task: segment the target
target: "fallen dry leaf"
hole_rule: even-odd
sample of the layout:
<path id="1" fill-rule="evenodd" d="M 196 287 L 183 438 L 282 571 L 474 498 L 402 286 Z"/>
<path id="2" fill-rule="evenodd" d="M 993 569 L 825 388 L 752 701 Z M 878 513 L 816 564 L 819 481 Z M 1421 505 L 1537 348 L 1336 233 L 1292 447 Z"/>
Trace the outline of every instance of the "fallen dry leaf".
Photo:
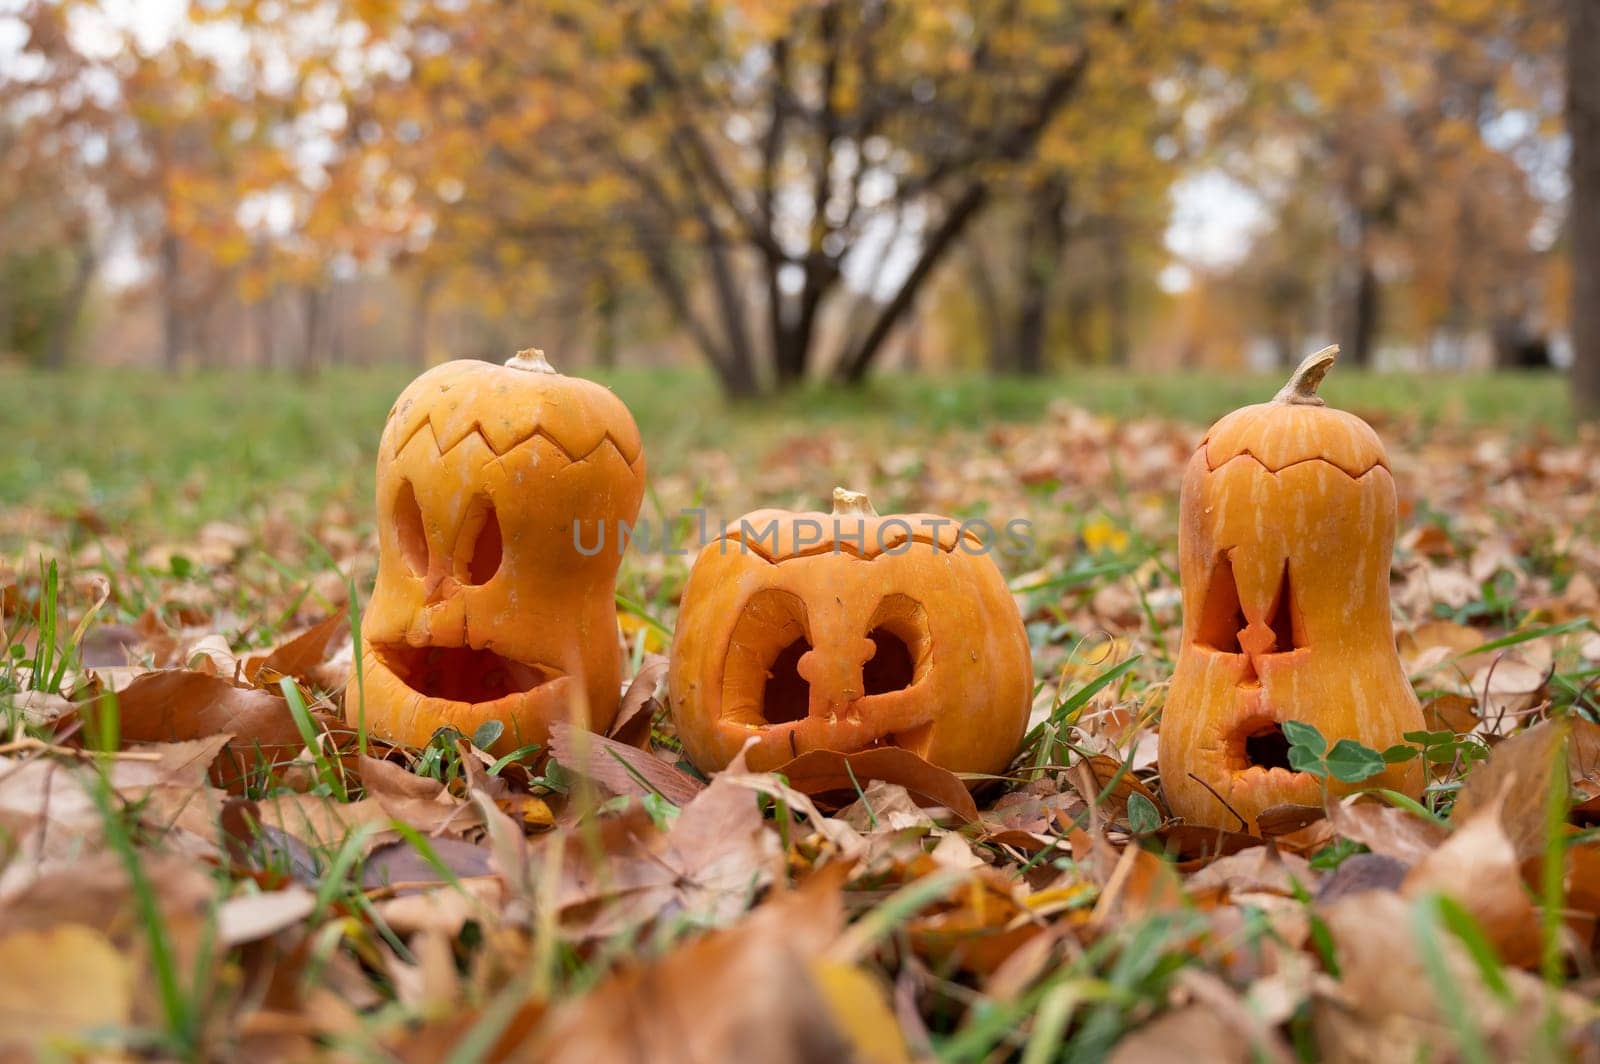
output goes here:
<path id="1" fill-rule="evenodd" d="M 566 769 L 600 783 L 615 794 L 642 796 L 655 793 L 680 806 L 690 802 L 705 786 L 687 773 L 638 748 L 579 729 L 560 721 L 551 727 L 551 755 Z"/>
<path id="2" fill-rule="evenodd" d="M 1407 810 L 1354 796 L 1329 805 L 1328 819 L 1336 833 L 1363 844 L 1376 853 L 1390 857 L 1407 865 L 1415 864 L 1433 852 L 1450 835 L 1447 827 L 1424 819 Z"/>
<path id="3" fill-rule="evenodd" d="M 1406 876 L 1401 893 L 1414 898 L 1432 892 L 1447 894 L 1459 901 L 1474 918 L 1506 963 L 1527 966 L 1538 962 L 1542 942 L 1539 920 L 1521 878 L 1521 860 L 1504 827 L 1501 814 L 1503 800 L 1476 810 L 1433 851 L 1423 856 Z M 1507 779 L 1508 788 L 1515 781 Z"/>
<path id="4" fill-rule="evenodd" d="M 733 927 L 705 935 L 655 961 L 622 970 L 589 993 L 556 1009 L 518 1055 L 553 1062 L 685 1062 L 758 1060 L 781 1064 L 821 1064 L 844 1060 L 890 1063 L 907 1059 L 896 1029 L 882 1026 L 892 1016 L 877 987 L 817 961 L 822 951 L 844 925 L 838 893 L 801 890 L 774 900 Z M 851 998 L 866 994 L 880 995 L 878 1004 L 834 1001 L 843 991 Z"/>
<path id="5" fill-rule="evenodd" d="M 190 670 L 159 670 L 139 677 L 111 700 L 109 695 L 79 708 L 91 725 L 97 725 L 96 715 L 114 713 L 122 739 L 133 742 L 174 742 L 226 734 L 233 736 L 213 767 L 213 780 L 233 791 L 241 789 L 262 764 L 275 765 L 294 759 L 305 746 L 283 695 L 239 686 L 227 680 Z"/>
<path id="6" fill-rule="evenodd" d="M 240 895 L 229 899 L 220 906 L 217 913 L 217 934 L 222 945 L 230 947 L 264 938 L 295 925 L 312 913 L 316 905 L 315 895 L 301 887 L 293 885 L 280 890 Z"/>
<path id="7" fill-rule="evenodd" d="M 322 677 L 319 672 L 349 640 L 349 618 L 347 606 L 264 655 L 252 655 L 242 664 L 245 680 L 264 688 L 275 686 L 280 678 L 289 677 L 308 686 L 317 686 Z"/>
<path id="8" fill-rule="evenodd" d="M 853 800 L 873 780 L 899 785 L 925 803 L 944 807 L 968 822 L 978 820 L 977 808 L 967 788 L 955 774 L 929 763 L 911 751 L 895 747 L 878 747 L 851 753 L 823 750 L 810 751 L 773 770 L 787 779 L 792 787 L 815 798 L 822 796 L 849 797 L 846 801 Z"/>
<path id="9" fill-rule="evenodd" d="M 660 704 L 655 695 L 667 673 L 668 658 L 660 654 L 647 654 L 639 669 L 623 694 L 617 716 L 608 731 L 608 737 L 631 746 L 644 747 L 649 737 L 651 723 Z"/>

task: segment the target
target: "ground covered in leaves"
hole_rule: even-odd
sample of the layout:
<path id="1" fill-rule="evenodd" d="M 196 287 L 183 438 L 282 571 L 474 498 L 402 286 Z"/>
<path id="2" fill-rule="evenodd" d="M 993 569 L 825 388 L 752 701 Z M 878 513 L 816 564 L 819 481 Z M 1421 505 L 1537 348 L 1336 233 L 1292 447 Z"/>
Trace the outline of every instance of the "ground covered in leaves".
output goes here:
<path id="1" fill-rule="evenodd" d="M 620 588 L 628 682 L 608 737 L 559 728 L 548 749 L 498 759 L 481 752 L 495 737 L 439 733 L 425 749 L 399 749 L 350 733 L 338 711 L 353 674 L 351 631 L 375 569 L 368 464 L 378 425 L 353 416 L 344 432 L 357 472 L 265 464 L 229 520 L 212 519 L 207 498 L 243 498 L 225 461 L 166 484 L 120 466 L 39 477 L 0 514 L 5 661 L 0 669 L 0 1048 L 15 1053 L 233 1059 L 908 1060 L 1599 1059 L 1600 675 L 1600 437 L 1366 410 L 1388 442 L 1403 510 L 1393 578 L 1397 639 L 1430 723 L 1399 755 L 1423 758 L 1432 781 L 1422 805 L 1379 794 L 1280 811 L 1260 839 L 1169 818 L 1155 777 L 1155 741 L 1181 620 L 1174 559 L 1177 481 L 1204 424 L 1150 417 L 1108 418 L 1062 400 L 1019 420 L 908 430 L 904 419 L 828 424 L 761 417 L 715 441 L 642 420 L 653 478 L 645 516 L 673 535 L 629 554 Z M 793 765 L 783 776 L 731 769 L 706 780 L 680 759 L 664 702 L 663 662 L 696 530 L 763 505 L 818 508 L 835 483 L 870 492 L 881 512 L 908 509 L 1031 523 L 1028 549 L 998 558 L 1027 617 L 1039 687 L 1029 740 L 1004 780 L 962 781 L 895 748 Z M 1364 760 L 1318 756 L 1316 736 L 1299 737 L 1300 756 L 1331 777 L 1360 779 Z"/>

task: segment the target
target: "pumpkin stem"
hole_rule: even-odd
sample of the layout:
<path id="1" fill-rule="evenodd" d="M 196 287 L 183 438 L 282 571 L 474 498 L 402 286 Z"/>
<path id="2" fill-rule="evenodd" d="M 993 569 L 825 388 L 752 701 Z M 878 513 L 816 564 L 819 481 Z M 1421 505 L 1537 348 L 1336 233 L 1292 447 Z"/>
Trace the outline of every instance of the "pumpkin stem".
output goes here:
<path id="1" fill-rule="evenodd" d="M 558 372 L 547 360 L 542 350 L 535 348 L 519 350 L 514 356 L 505 363 L 506 367 L 546 374 L 557 374 Z"/>
<path id="2" fill-rule="evenodd" d="M 1316 390 L 1334 364 L 1339 350 L 1338 345 L 1330 345 L 1306 357 L 1295 370 L 1287 383 L 1275 396 L 1274 401 L 1302 405 L 1324 405 L 1324 400 L 1316 394 Z"/>
<path id="3" fill-rule="evenodd" d="M 835 487 L 833 494 L 832 516 L 858 515 L 875 517 L 879 516 L 865 493 L 853 491 L 840 487 Z"/>

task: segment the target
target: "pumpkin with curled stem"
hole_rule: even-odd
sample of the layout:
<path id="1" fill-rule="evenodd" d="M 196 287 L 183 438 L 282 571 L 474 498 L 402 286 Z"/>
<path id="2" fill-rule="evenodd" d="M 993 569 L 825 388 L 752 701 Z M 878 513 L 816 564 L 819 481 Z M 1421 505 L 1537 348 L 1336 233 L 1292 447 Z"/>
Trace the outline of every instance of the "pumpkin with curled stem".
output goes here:
<path id="1" fill-rule="evenodd" d="M 362 678 L 346 691 L 346 719 L 387 740 L 420 746 L 442 725 L 472 736 L 486 721 L 501 722 L 498 753 L 545 741 L 550 723 L 571 719 L 596 729 L 607 726 L 618 708 L 621 658 L 614 593 L 620 550 L 592 548 L 599 528 L 636 518 L 644 488 L 644 454 L 638 429 L 623 402 L 600 384 L 557 373 L 538 351 L 524 351 L 502 366 L 475 360 L 449 361 L 422 374 L 399 396 L 381 436 L 377 469 L 379 564 L 376 586 L 362 623 Z"/>
<path id="2" fill-rule="evenodd" d="M 753 738 L 745 763 L 754 771 L 766 771 L 812 750 L 857 751 L 878 746 L 901 746 L 952 772 L 1000 773 L 1014 755 L 1027 722 L 1033 687 L 1030 649 L 1017 605 L 982 541 L 954 519 L 925 514 L 879 516 L 863 495 L 838 489 L 832 513 L 758 510 L 731 524 L 699 553 L 684 591 L 669 670 L 672 715 L 685 751 L 701 770 L 720 770 Z"/>
<path id="3" fill-rule="evenodd" d="M 1425 726 L 1417 698 L 1401 666 L 1392 629 L 1389 586 L 1396 517 L 1395 489 L 1382 443 L 1365 420 L 1326 406 L 1314 392 L 1336 356 L 1336 346 L 1309 356 L 1274 400 L 1235 411 L 1213 425 L 1188 464 L 1181 490 L 1179 557 L 1184 609 L 1180 654 L 1163 710 L 1158 743 L 1162 786 L 1172 812 L 1193 823 L 1256 832 L 1258 815 L 1276 804 L 1321 805 L 1324 780 L 1290 766 L 1284 721 L 1314 725 L 1330 745 L 1346 738 L 1381 751 Z M 1383 786 L 1418 798 L 1424 781 L 1417 761 L 1390 765 L 1363 786 Z M 1354 785 L 1326 780 L 1330 794 L 1347 793 Z"/>

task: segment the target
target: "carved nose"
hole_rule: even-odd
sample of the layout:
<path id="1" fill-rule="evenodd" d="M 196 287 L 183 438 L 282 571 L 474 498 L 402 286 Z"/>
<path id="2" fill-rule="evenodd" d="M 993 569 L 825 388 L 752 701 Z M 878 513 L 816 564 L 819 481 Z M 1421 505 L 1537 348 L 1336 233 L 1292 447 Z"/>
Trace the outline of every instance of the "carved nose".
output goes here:
<path id="1" fill-rule="evenodd" d="M 871 641 L 863 639 L 856 645 L 823 648 L 820 652 L 816 648 L 802 656 L 797 664 L 797 672 L 811 686 L 813 707 L 825 712 L 836 713 L 863 696 L 862 666 L 875 648 Z"/>
<path id="2" fill-rule="evenodd" d="M 460 585 L 454 576 L 442 570 L 437 570 L 429 573 L 424 583 L 424 606 L 431 606 L 437 605 L 451 596 L 459 589 Z"/>

